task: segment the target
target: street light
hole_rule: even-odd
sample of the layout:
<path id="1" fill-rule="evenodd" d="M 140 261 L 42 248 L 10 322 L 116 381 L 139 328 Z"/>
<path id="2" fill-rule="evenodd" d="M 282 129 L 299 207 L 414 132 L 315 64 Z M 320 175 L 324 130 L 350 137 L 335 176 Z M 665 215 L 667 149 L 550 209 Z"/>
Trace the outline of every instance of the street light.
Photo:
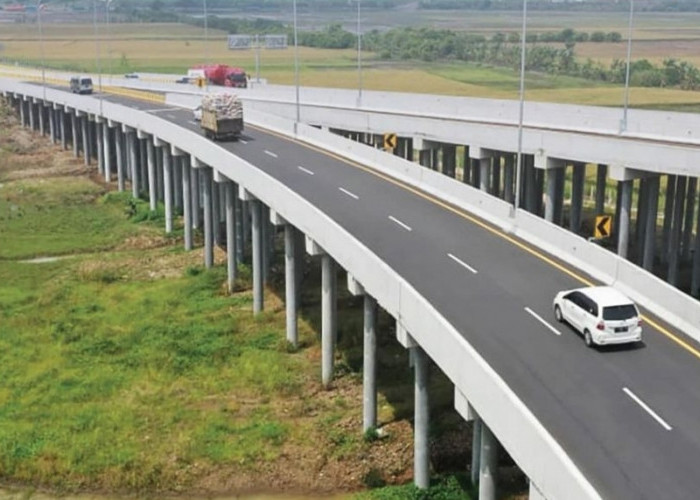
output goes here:
<path id="1" fill-rule="evenodd" d="M 207 4 L 206 0 L 203 0 L 204 28 L 204 46 L 203 50 L 204 54 L 204 61 L 205 65 L 208 64 L 208 19 Z M 208 94 L 208 79 L 206 76 L 206 69 L 205 74 L 204 80 L 205 90 Z"/>
<path id="2" fill-rule="evenodd" d="M 299 85 L 299 74 L 298 51 L 297 21 L 297 15 L 296 0 L 293 0 L 293 18 L 294 40 L 294 58 L 295 78 L 296 96 L 296 111 L 295 134 L 299 121 L 300 123 L 300 108 Z"/>
<path id="3" fill-rule="evenodd" d="M 620 133 L 626 131 L 627 127 L 627 120 L 629 101 L 629 84 L 630 76 L 631 54 L 633 24 L 634 4 L 634 0 L 630 0 L 630 8 L 628 32 L 627 56 L 624 99 L 623 116 L 620 127 Z"/>
<path id="4" fill-rule="evenodd" d="M 519 207 L 520 203 L 520 195 L 522 180 L 522 152 L 523 130 L 524 100 L 525 85 L 524 81 L 526 61 L 526 40 L 527 18 L 527 0 L 523 0 L 522 28 L 521 39 L 521 55 L 520 78 L 519 105 L 518 140 L 518 146 L 516 168 L 516 180 L 513 215 Z"/>
<path id="5" fill-rule="evenodd" d="M 102 106 L 102 99 L 103 95 L 102 86 L 101 61 L 101 51 L 99 33 L 97 19 L 98 21 L 97 6 L 97 0 L 93 0 L 93 14 L 94 34 L 96 46 L 96 63 L 98 74 L 99 101 L 100 105 L 100 115 L 104 114 L 103 113 Z"/>
<path id="6" fill-rule="evenodd" d="M 358 52 L 357 56 L 358 68 L 358 108 L 361 104 L 362 96 L 363 79 L 362 70 L 362 46 L 361 23 L 361 0 L 357 0 L 357 46 Z"/>
<path id="7" fill-rule="evenodd" d="M 41 0 L 37 0 L 37 17 L 39 29 L 40 41 L 41 66 L 41 70 L 43 91 L 43 100 L 45 103 L 46 97 L 46 89 L 45 66 L 44 48 L 43 33 L 43 28 L 41 10 Z"/>

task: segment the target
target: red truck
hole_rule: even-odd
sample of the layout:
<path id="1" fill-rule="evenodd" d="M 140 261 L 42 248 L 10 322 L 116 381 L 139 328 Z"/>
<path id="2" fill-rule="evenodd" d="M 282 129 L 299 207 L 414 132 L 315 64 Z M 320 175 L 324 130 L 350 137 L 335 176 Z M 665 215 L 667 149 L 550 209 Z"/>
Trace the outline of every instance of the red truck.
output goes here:
<path id="1" fill-rule="evenodd" d="M 247 76 L 245 72 L 242 68 L 229 66 L 222 64 L 214 64 L 212 65 L 197 65 L 188 71 L 188 77 L 193 77 L 202 76 L 207 79 L 210 84 L 229 87 L 242 88 L 247 88 Z"/>

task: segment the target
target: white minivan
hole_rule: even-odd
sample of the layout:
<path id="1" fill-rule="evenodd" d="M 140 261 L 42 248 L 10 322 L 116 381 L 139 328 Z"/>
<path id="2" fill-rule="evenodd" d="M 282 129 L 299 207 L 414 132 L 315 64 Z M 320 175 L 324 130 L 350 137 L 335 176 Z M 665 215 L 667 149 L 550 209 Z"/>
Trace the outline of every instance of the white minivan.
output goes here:
<path id="1" fill-rule="evenodd" d="M 92 94 L 93 90 L 93 83 L 91 77 L 87 76 L 75 76 L 70 78 L 70 86 L 71 92 L 81 94 Z"/>
<path id="2" fill-rule="evenodd" d="M 557 321 L 561 322 L 565 321 L 581 333 L 587 346 L 617 344 L 636 342 L 640 342 L 642 338 L 641 317 L 635 304 L 623 294 L 614 288 L 607 286 L 597 286 L 559 292 L 555 297 L 553 302 L 554 314 Z"/>

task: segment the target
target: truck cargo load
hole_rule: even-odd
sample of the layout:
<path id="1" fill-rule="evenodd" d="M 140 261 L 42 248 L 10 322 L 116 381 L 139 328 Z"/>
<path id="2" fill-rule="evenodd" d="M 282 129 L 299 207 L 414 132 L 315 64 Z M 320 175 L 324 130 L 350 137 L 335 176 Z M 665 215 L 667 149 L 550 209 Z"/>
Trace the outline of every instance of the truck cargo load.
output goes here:
<path id="1" fill-rule="evenodd" d="M 206 137 L 216 140 L 229 139 L 234 139 L 238 137 L 244 128 L 242 103 L 236 94 L 226 93 L 216 93 L 203 96 L 201 104 L 201 126 Z"/>

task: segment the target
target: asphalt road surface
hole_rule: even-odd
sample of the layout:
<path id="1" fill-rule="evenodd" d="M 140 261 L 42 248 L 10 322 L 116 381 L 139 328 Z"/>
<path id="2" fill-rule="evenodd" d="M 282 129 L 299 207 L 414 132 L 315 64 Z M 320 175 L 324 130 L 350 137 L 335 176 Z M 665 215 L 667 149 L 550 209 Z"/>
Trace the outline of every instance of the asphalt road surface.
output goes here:
<path id="1" fill-rule="evenodd" d="M 456 213 L 427 196 L 421 196 L 364 169 L 287 138 L 249 126 L 239 141 L 212 145 L 226 148 L 286 184 L 336 221 L 411 283 L 484 357 L 555 438 L 605 499 L 690 499 L 700 497 L 700 475 L 696 471 L 700 458 L 700 358 L 649 324 L 644 324 L 644 345 L 596 349 L 586 348 L 581 337 L 568 326 L 554 322 L 551 303 L 556 292 L 585 285 L 558 266 L 594 282 L 557 258 L 523 249 L 501 232 L 464 213 Z M 189 111 L 114 97 L 108 99 L 143 109 L 199 133 L 200 129 Z M 700 350 L 697 343 L 643 310 L 643 314 L 692 347 Z"/>

